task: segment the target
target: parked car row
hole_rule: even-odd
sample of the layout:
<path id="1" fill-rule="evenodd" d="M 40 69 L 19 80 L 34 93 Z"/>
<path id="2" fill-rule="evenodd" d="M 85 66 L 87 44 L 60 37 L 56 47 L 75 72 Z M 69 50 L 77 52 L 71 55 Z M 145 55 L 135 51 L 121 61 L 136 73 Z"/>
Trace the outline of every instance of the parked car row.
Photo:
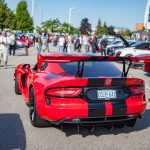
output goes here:
<path id="1" fill-rule="evenodd" d="M 106 47 L 107 55 L 111 56 L 115 55 L 116 50 L 126 48 L 126 46 L 123 41 L 119 40 L 114 41 L 111 45 L 109 45 Z M 133 47 L 131 46 L 135 44 L 136 42 L 137 44 L 137 41 L 129 40 L 126 41 L 128 42 L 130 47 Z"/>
<path id="2" fill-rule="evenodd" d="M 116 39 L 116 40 L 111 43 L 111 44 L 106 47 L 106 51 L 108 56 L 126 57 L 133 57 L 135 58 L 132 64 L 132 67 L 137 68 L 143 68 L 143 69 L 146 73 L 150 73 L 150 42 L 144 41 L 139 41 L 127 40 L 123 39 L 125 40 Z M 128 42 L 128 45 L 126 45 L 126 43 L 124 41 Z"/>
<path id="3" fill-rule="evenodd" d="M 16 36 L 16 44 L 18 48 L 23 48 L 24 46 L 25 41 L 24 36 L 28 36 L 29 41 L 29 45 L 32 46 L 34 43 L 34 35 L 31 33 L 25 33 L 27 34 L 23 33 L 17 33 Z"/>

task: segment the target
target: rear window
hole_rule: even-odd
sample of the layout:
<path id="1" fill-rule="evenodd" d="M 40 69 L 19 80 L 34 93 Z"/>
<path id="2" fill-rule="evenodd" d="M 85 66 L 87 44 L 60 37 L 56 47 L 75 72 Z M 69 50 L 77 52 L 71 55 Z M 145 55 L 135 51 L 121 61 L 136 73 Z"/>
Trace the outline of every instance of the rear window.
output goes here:
<path id="1" fill-rule="evenodd" d="M 102 76 L 107 77 L 119 77 L 121 76 L 121 72 L 113 63 L 109 62 L 85 62 L 84 67 L 83 77 L 98 77 Z M 71 63 L 66 63 L 60 64 L 61 68 L 67 73 L 75 76 L 77 72 L 78 66 L 78 62 L 73 62 Z"/>

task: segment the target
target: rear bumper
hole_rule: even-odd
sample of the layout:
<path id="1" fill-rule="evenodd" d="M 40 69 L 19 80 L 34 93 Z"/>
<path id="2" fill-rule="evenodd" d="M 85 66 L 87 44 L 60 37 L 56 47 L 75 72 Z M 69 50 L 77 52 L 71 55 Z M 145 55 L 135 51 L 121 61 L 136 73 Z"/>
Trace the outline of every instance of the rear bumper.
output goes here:
<path id="1" fill-rule="evenodd" d="M 74 123 L 77 121 L 78 124 L 84 123 L 85 119 L 87 123 L 113 123 L 132 119 L 140 117 L 144 112 L 146 108 L 146 101 L 145 101 L 140 97 L 131 97 L 122 102 L 110 102 L 92 103 L 92 104 L 83 99 L 58 99 L 60 98 L 55 99 L 51 99 L 51 101 L 49 105 L 45 104 L 38 104 L 37 107 L 38 115 L 42 118 L 49 121 L 55 123 L 53 124 L 70 123 Z"/>

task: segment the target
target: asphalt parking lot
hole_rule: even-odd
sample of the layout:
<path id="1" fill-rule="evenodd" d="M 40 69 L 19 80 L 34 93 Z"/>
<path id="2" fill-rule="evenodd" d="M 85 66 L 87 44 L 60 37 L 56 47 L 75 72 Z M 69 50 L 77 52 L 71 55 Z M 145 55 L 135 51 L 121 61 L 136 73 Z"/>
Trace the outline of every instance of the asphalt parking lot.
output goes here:
<path id="1" fill-rule="evenodd" d="M 5 150 L 18 149 L 25 150 L 23 149 L 32 150 L 80 150 L 117 150 L 150 150 L 150 103 L 148 103 L 146 112 L 144 114 L 141 120 L 138 120 L 136 126 L 133 128 L 126 127 L 123 129 L 119 129 L 115 128 L 111 131 L 103 127 L 96 127 L 94 134 L 82 127 L 79 134 L 78 134 L 76 126 L 64 126 L 64 130 L 62 132 L 59 127 L 54 126 L 46 128 L 36 128 L 31 126 L 29 119 L 28 112 L 28 108 L 25 104 L 22 96 L 17 96 L 14 92 L 14 87 L 13 74 L 16 66 L 21 63 L 27 63 L 34 64 L 36 61 L 36 50 L 32 47 L 30 50 L 29 56 L 24 56 L 24 50 L 21 49 L 17 51 L 17 56 L 9 56 L 8 70 L 4 70 L 0 64 L 0 150 Z M 131 69 L 129 73 L 135 77 L 141 78 L 145 80 L 146 86 L 146 98 L 148 99 L 150 96 L 150 77 L 145 75 L 142 70 Z M 56 49 L 51 47 L 51 51 L 55 51 Z"/>

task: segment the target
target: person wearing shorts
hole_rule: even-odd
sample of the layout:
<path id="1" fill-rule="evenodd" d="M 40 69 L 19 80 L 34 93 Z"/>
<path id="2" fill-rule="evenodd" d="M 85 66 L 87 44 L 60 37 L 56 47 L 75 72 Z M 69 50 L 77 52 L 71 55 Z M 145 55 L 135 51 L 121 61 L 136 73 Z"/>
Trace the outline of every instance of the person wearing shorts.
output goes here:
<path id="1" fill-rule="evenodd" d="M 2 34 L 2 36 L 0 38 L 0 46 L 1 44 L 0 48 L 1 46 L 0 52 L 0 56 L 4 62 L 4 69 L 7 69 L 8 58 L 8 54 L 10 45 L 11 42 L 9 37 L 7 36 L 7 32 L 3 31 Z"/>

